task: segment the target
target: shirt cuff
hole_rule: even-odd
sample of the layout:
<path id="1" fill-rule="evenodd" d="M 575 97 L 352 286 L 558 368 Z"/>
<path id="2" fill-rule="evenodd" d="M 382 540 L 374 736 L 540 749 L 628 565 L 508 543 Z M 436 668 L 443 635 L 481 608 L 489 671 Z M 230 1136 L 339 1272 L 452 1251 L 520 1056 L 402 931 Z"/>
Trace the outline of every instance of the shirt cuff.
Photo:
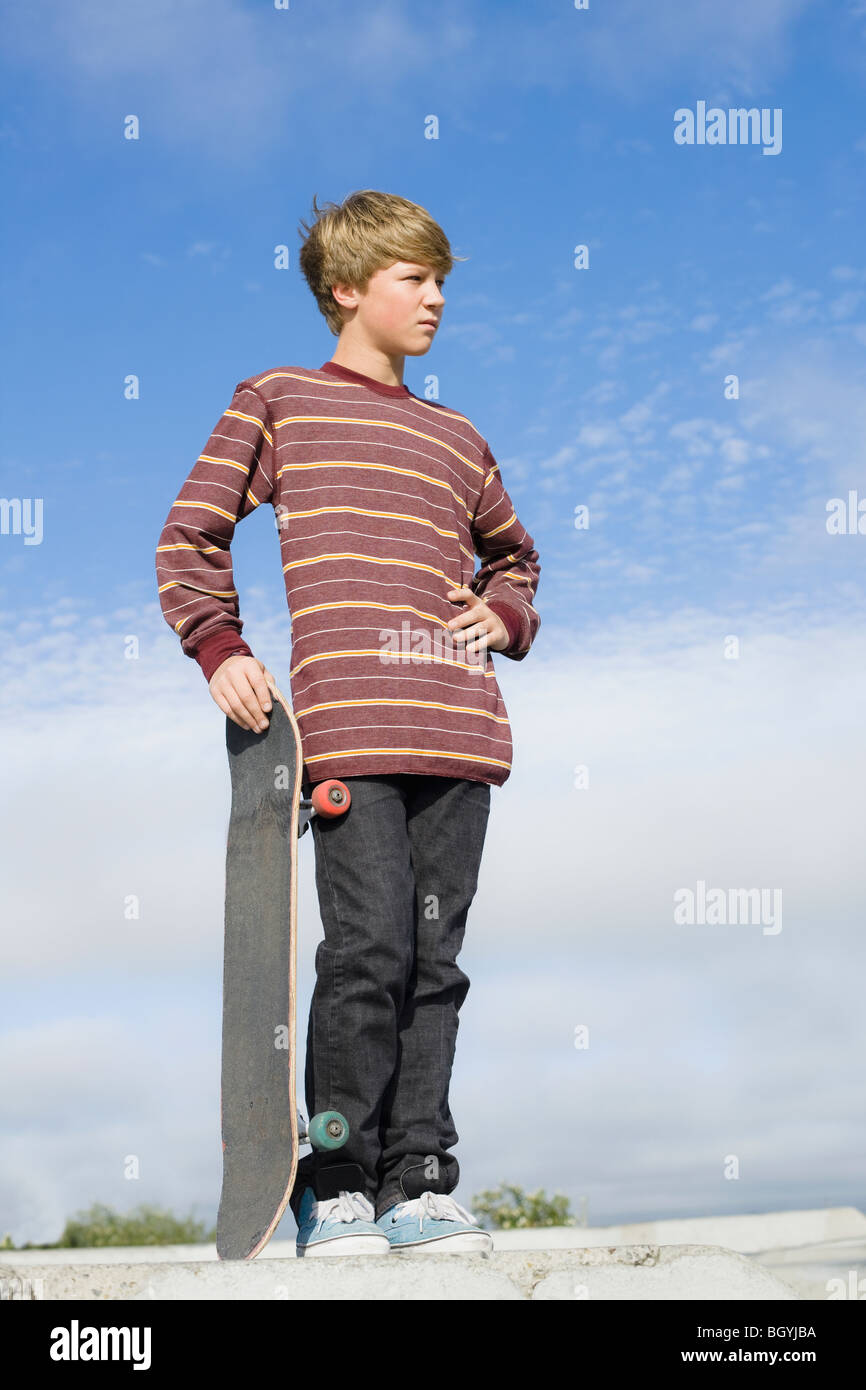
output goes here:
<path id="1" fill-rule="evenodd" d="M 208 683 L 217 669 L 229 656 L 237 654 L 248 656 L 254 655 L 251 650 L 232 628 L 220 630 L 202 641 L 200 648 L 193 655 L 203 672 Z"/>
<path id="2" fill-rule="evenodd" d="M 493 597 L 492 602 L 482 599 L 503 622 L 506 627 L 508 635 L 508 643 L 506 648 L 494 654 L 507 656 L 518 640 L 520 634 L 521 622 L 520 615 L 512 608 L 506 604 L 500 605 L 499 598 Z"/>

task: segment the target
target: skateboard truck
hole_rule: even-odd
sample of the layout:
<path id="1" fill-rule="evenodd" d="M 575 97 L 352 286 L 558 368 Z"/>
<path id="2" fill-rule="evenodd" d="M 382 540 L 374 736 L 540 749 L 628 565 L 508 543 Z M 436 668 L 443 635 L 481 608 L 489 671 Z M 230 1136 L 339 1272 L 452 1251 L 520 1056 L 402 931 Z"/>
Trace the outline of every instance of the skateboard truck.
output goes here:
<path id="1" fill-rule="evenodd" d="M 318 815 L 324 819 L 332 819 L 345 813 L 351 804 L 351 794 L 345 784 L 335 779 L 330 779 L 318 784 L 314 787 L 310 798 L 301 798 L 299 805 L 298 826 L 298 839 L 305 833 L 314 815 Z"/>

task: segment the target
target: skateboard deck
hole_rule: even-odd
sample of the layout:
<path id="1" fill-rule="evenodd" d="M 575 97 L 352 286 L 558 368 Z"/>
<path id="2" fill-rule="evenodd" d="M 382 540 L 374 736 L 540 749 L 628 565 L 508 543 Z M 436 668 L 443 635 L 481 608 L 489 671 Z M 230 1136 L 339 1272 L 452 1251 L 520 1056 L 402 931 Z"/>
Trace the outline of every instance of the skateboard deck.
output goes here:
<path id="1" fill-rule="evenodd" d="M 296 1102 L 296 1025 L 297 891 L 299 838 L 316 808 L 320 814 L 339 814 L 349 807 L 349 791 L 340 783 L 322 783 L 309 803 L 301 800 L 303 759 L 298 725 L 281 692 L 269 681 L 273 701 L 267 729 L 261 733 L 245 730 L 227 717 L 225 733 L 233 794 L 227 840 L 220 1117 L 223 1153 L 223 1178 L 217 1222 L 217 1252 L 220 1259 L 252 1259 L 263 1249 L 286 1210 L 296 1177 L 299 1142 L 311 1142 L 322 1148 L 337 1148 L 349 1134 L 344 1120 L 333 1112 L 311 1119 L 308 1136 L 300 1131 Z"/>

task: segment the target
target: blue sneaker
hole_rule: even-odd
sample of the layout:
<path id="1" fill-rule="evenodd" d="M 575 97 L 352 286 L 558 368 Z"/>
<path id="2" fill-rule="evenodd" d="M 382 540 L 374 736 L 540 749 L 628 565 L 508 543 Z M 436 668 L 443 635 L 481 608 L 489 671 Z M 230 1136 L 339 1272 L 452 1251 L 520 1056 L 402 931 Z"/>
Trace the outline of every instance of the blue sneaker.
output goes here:
<path id="1" fill-rule="evenodd" d="M 342 1190 L 337 1197 L 317 1201 L 313 1189 L 308 1187 L 303 1193 L 299 1209 L 296 1251 L 298 1257 L 312 1256 L 384 1254 L 389 1252 L 389 1241 L 374 1221 L 374 1207 L 363 1193 Z"/>
<path id="2" fill-rule="evenodd" d="M 376 1222 L 377 1227 L 386 1234 L 391 1250 L 417 1250 L 433 1253 L 489 1253 L 493 1247 L 492 1237 L 475 1223 L 475 1218 L 451 1196 L 426 1191 L 418 1198 L 395 1204 L 383 1213 Z"/>

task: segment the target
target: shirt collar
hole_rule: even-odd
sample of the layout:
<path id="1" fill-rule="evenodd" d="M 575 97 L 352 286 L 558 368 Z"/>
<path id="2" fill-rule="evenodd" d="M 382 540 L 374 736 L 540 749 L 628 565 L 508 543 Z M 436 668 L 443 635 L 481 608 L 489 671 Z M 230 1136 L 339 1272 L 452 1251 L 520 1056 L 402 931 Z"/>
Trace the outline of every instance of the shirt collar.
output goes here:
<path id="1" fill-rule="evenodd" d="M 408 388 L 404 385 L 391 385 L 384 383 L 329 360 L 320 369 L 346 380 L 366 386 L 373 390 L 387 395 L 404 397 L 412 395 Z"/>

